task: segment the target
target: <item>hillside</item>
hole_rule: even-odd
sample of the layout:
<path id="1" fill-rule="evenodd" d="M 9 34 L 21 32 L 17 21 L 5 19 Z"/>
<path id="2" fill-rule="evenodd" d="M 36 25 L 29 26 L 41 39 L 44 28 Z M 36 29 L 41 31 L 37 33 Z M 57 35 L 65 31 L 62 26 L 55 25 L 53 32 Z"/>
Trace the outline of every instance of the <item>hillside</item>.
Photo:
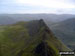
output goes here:
<path id="1" fill-rule="evenodd" d="M 2 27 L 4 28 L 0 28 L 4 30 L 0 32 L 0 56 L 60 56 L 58 55 L 59 51 L 72 51 L 67 47 L 56 37 L 54 35 L 51 30 L 47 27 L 43 20 L 32 20 L 34 21 L 24 22 L 19 22 L 15 24 L 9 26 L 9 25 L 4 27 L 5 26 L 0 26 L 1 27 Z"/>
<path id="2" fill-rule="evenodd" d="M 69 47 L 74 50 L 75 48 L 75 18 L 71 18 L 73 19 L 69 19 L 55 24 L 50 27 L 53 31 L 57 37 L 58 37 Z"/>

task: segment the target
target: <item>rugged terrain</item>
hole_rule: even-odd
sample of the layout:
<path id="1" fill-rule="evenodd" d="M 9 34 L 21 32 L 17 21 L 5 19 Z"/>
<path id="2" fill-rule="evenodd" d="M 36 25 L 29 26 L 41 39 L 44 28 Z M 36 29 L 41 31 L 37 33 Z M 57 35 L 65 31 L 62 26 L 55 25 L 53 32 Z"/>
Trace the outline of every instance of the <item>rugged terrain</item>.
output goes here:
<path id="1" fill-rule="evenodd" d="M 59 56 L 59 51 L 71 51 L 67 46 L 62 43 L 64 42 L 62 42 L 56 37 L 55 36 L 50 29 L 51 28 L 48 28 L 44 21 L 42 19 L 40 20 L 36 20 L 25 22 L 21 21 L 23 22 L 19 22 L 15 24 L 4 26 L 1 25 L 0 28 L 0 56 Z"/>

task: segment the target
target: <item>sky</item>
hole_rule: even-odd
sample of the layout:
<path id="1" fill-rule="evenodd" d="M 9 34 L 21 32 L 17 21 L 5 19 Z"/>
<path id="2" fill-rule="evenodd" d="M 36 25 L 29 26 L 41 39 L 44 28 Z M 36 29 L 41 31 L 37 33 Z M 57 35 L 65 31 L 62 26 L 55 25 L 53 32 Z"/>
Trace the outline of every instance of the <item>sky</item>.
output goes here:
<path id="1" fill-rule="evenodd" d="M 19 13 L 25 13 L 23 14 L 28 13 L 32 13 L 30 14 L 35 13 L 48 13 L 61 14 L 75 14 L 75 0 L 0 0 L 0 14 L 6 13 L 10 14 Z"/>

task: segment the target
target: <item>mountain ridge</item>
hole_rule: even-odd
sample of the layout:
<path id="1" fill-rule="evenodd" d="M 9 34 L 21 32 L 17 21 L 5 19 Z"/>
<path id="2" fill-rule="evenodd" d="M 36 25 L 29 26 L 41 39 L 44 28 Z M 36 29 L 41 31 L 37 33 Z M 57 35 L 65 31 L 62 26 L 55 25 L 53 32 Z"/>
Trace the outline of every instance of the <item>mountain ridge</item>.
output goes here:
<path id="1" fill-rule="evenodd" d="M 27 22 L 23 23 L 25 22 L 20 22 L 15 24 L 6 26 L 7 27 L 3 30 L 2 34 L 0 31 L 1 36 L 0 34 L 0 38 L 3 38 L 1 39 L 0 40 L 3 40 L 0 42 L 1 44 L 0 45 L 0 49 L 1 55 L 6 56 L 43 56 L 43 54 L 46 56 L 46 55 L 49 56 L 59 56 L 59 51 L 72 51 L 70 49 L 59 40 L 58 40 L 57 36 L 56 38 L 50 29 L 49 29 L 43 20 L 36 20 Z M 3 46 L 5 47 L 2 47 Z"/>

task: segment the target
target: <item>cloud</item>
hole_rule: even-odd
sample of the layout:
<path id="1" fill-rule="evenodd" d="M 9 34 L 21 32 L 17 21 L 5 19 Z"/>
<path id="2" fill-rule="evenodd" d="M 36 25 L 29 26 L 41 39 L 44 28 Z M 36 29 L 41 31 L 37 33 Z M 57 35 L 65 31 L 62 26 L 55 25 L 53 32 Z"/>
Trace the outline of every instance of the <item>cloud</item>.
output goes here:
<path id="1" fill-rule="evenodd" d="M 75 0 L 0 0 L 0 13 L 5 13 L 3 12 L 8 13 L 75 13 L 75 4 L 73 4 L 73 1 Z M 71 3 L 70 4 L 70 2 L 71 2 Z"/>
<path id="2" fill-rule="evenodd" d="M 28 4 L 29 5 L 36 6 L 40 6 L 52 8 L 75 8 L 75 5 L 65 2 L 62 0 L 16 0 L 15 2 L 18 4 L 23 5 Z"/>

